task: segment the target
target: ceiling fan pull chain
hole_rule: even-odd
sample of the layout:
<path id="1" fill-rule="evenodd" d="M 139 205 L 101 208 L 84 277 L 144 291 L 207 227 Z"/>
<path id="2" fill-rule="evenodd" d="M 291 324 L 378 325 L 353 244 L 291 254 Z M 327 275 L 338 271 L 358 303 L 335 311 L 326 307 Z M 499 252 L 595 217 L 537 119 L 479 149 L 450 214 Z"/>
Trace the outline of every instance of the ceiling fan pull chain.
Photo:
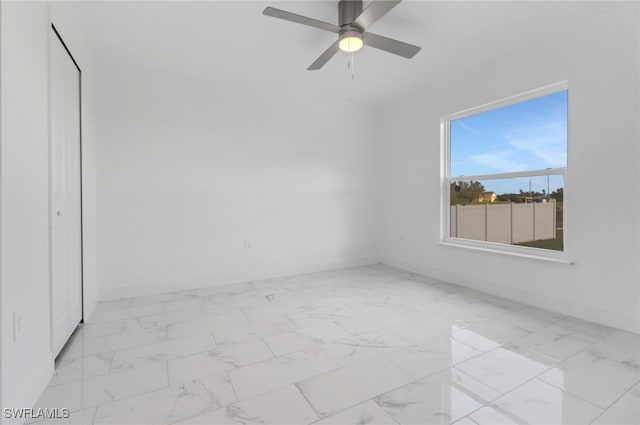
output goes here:
<path id="1" fill-rule="evenodd" d="M 351 62 L 351 72 L 352 80 L 355 79 L 355 56 L 353 52 L 351 54 L 350 64 Z"/>

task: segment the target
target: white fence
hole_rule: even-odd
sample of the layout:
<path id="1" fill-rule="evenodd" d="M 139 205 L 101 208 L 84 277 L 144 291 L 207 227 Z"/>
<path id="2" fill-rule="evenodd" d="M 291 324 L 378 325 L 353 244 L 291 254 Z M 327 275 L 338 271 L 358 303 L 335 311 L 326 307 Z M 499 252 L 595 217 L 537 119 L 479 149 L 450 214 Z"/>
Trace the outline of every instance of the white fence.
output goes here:
<path id="1" fill-rule="evenodd" d="M 509 244 L 514 244 L 539 240 L 556 238 L 556 205 L 554 201 L 550 203 L 500 204 L 466 205 L 452 205 L 450 209 L 450 232 L 451 237 Z"/>

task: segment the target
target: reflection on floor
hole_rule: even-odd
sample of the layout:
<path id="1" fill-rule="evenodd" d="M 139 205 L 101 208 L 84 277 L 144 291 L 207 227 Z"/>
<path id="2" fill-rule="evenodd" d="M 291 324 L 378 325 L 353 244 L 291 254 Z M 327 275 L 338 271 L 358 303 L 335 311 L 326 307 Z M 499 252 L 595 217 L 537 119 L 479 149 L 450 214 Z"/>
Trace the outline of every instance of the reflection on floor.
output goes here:
<path id="1" fill-rule="evenodd" d="M 639 335 L 581 321 L 489 295 L 382 266 L 373 266 L 104 302 L 75 336 L 58 361 L 55 375 L 35 407 L 70 408 L 69 422 L 81 424 L 312 424 L 492 424 L 515 423 L 548 424 L 640 424 Z"/>

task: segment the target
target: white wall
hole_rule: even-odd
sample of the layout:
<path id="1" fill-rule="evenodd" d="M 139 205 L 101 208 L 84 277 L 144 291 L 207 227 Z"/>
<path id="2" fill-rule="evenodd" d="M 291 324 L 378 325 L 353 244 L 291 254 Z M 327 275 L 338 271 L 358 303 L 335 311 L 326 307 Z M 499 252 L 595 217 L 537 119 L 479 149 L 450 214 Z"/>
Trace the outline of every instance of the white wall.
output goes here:
<path id="1" fill-rule="evenodd" d="M 2 2 L 2 143 L 1 147 L 2 197 L 2 407 L 31 407 L 49 380 L 53 371 L 53 360 L 50 349 L 49 274 L 48 181 L 49 177 L 48 136 L 48 52 L 52 20 L 83 70 L 83 156 L 83 253 L 84 305 L 85 317 L 90 315 L 98 300 L 96 273 L 95 226 L 95 127 L 93 117 L 93 89 L 89 50 L 82 42 L 81 34 L 74 33 L 72 26 L 73 21 L 58 4 L 50 6 L 41 2 Z M 21 331 L 15 344 L 13 340 L 13 313 L 21 318 Z"/>
<path id="2" fill-rule="evenodd" d="M 49 14 L 48 7 L 42 3 L 2 2 L 2 143 L 1 147 L 2 199 L 2 407 L 31 407 L 53 372 L 53 361 L 50 350 L 49 327 L 48 192 L 48 20 Z M 22 329 L 15 344 L 13 340 L 13 313 L 20 315 Z"/>
<path id="3" fill-rule="evenodd" d="M 97 127 L 99 142 L 97 154 L 98 228 L 98 278 L 103 299 L 296 273 L 375 262 L 377 258 L 377 220 L 375 184 L 375 157 L 370 114 L 356 106 L 325 96 L 316 90 L 269 91 L 269 85 L 253 80 L 243 87 L 225 85 L 226 81 L 198 81 L 159 69 L 133 69 L 128 66 L 121 71 L 102 74 Z"/>
<path id="4" fill-rule="evenodd" d="M 520 49 L 453 84 L 422 91 L 380 109 L 381 157 L 385 160 L 383 175 L 383 253 L 385 262 L 433 276 L 581 317 L 638 332 L 640 320 L 639 222 L 640 212 L 637 187 L 639 180 L 639 42 L 638 3 L 627 3 L 611 13 L 579 26 L 567 27 L 553 45 L 540 44 L 534 36 Z M 440 245 L 440 118 L 448 114 L 566 79 L 569 83 L 569 141 L 567 190 L 565 194 L 567 249 L 574 265 L 558 264 Z M 590 207 L 594 199 L 601 197 L 620 208 L 612 208 L 606 218 Z M 476 274 L 475 270 L 494 270 L 491 274 Z"/>

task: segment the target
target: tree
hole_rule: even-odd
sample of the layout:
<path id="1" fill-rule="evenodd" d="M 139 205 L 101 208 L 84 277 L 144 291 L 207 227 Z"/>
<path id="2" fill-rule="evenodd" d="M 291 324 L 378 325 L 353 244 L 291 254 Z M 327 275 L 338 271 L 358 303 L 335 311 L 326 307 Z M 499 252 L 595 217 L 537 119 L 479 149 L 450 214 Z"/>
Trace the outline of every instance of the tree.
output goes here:
<path id="1" fill-rule="evenodd" d="M 480 196 L 485 190 L 484 186 L 479 181 L 459 181 L 456 183 L 451 183 L 451 204 L 471 203 L 478 202 Z"/>
<path id="2" fill-rule="evenodd" d="M 451 187 L 450 194 L 450 205 L 454 205 L 463 204 L 467 201 L 461 196 L 460 191 L 460 187 L 457 183 L 453 182 L 450 187 Z"/>
<path id="3" fill-rule="evenodd" d="M 523 197 L 519 194 L 517 193 L 505 193 L 500 195 L 498 199 L 503 202 L 516 202 Z"/>
<path id="4" fill-rule="evenodd" d="M 558 188 L 557 190 L 552 192 L 550 195 L 550 197 L 554 199 L 558 202 L 563 202 L 563 188 Z"/>

